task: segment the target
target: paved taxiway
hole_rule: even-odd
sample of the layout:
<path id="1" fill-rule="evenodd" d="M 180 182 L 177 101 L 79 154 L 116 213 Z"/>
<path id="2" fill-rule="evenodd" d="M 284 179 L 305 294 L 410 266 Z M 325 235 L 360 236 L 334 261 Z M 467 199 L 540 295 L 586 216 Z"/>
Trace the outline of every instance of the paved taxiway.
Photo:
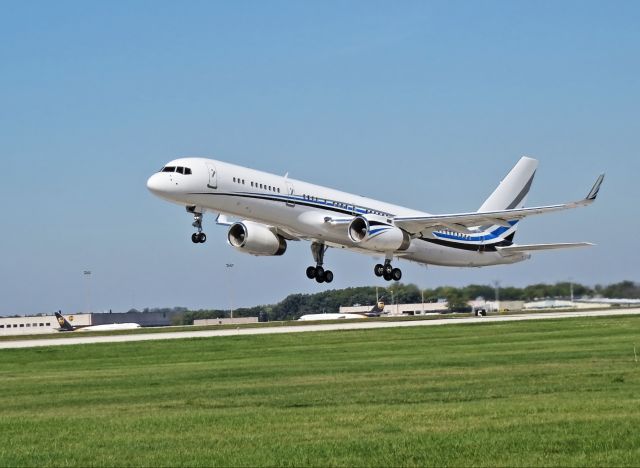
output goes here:
<path id="1" fill-rule="evenodd" d="M 628 315 L 640 315 L 640 308 L 592 311 L 560 312 L 461 318 L 450 318 L 393 322 L 389 321 L 361 321 L 354 323 L 340 323 L 324 324 L 320 321 L 313 324 L 248 328 L 154 333 L 101 336 L 75 336 L 67 338 L 21 340 L 0 342 L 0 349 L 71 345 L 82 344 L 124 342 L 158 340 L 231 336 L 328 331 L 373 329 L 403 327 L 489 323 L 515 321 L 537 320 L 579 317 L 621 316 Z"/>

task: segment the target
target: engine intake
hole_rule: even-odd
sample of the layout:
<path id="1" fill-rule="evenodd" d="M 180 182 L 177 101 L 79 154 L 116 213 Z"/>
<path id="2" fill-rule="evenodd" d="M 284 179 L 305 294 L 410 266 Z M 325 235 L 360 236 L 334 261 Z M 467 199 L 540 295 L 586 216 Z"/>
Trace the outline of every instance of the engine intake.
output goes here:
<path id="1" fill-rule="evenodd" d="M 348 229 L 348 234 L 351 240 L 362 247 L 372 250 L 384 252 L 399 251 L 405 250 L 409 247 L 411 240 L 409 234 L 397 227 L 391 224 L 362 216 L 357 216 L 350 223 Z"/>
<path id="2" fill-rule="evenodd" d="M 279 256 L 285 253 L 287 246 L 286 240 L 282 237 L 274 233 L 266 226 L 262 224 L 244 220 L 244 221 L 234 223 L 229 229 L 227 238 L 230 245 L 240 251 L 246 253 L 258 256 Z"/>

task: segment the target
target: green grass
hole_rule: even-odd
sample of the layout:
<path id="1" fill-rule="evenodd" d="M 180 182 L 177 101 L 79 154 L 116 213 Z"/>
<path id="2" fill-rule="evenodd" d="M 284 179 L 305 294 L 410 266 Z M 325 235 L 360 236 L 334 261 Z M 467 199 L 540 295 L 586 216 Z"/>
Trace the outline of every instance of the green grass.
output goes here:
<path id="1" fill-rule="evenodd" d="M 0 351 L 0 465 L 109 466 L 227 466 L 280 465 L 388 466 L 409 465 L 465 466 L 636 466 L 640 465 L 640 364 L 634 360 L 634 344 L 640 349 L 640 317 L 618 317 L 374 330 L 233 337 L 38 348 Z"/>

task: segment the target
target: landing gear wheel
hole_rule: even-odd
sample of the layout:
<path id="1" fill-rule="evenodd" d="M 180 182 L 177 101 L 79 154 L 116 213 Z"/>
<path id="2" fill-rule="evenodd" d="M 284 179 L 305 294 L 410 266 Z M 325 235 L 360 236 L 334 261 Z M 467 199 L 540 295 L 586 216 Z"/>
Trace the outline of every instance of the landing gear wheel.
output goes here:
<path id="1" fill-rule="evenodd" d="M 386 275 L 391 275 L 393 270 L 391 263 L 387 263 L 383 266 L 384 272 L 382 272 Z"/>
<path id="2" fill-rule="evenodd" d="M 374 268 L 374 274 L 378 277 L 382 277 L 383 275 L 385 270 L 383 265 L 381 264 L 376 264 Z"/>
<path id="3" fill-rule="evenodd" d="M 334 277 L 333 273 L 329 270 L 325 270 L 323 267 L 324 255 L 328 247 L 320 242 L 313 242 L 311 246 L 312 255 L 316 264 L 315 266 L 309 266 L 306 270 L 306 276 L 310 279 L 315 279 L 317 283 L 330 283 L 333 281 Z"/>
<path id="4" fill-rule="evenodd" d="M 383 278 L 387 281 L 391 281 L 392 279 L 392 278 L 391 274 L 389 274 L 385 272 L 383 275 Z"/>
<path id="5" fill-rule="evenodd" d="M 201 232 L 197 234 L 198 240 L 199 243 L 203 243 L 206 242 L 206 237 L 205 233 Z"/>
<path id="6" fill-rule="evenodd" d="M 195 243 L 199 243 L 199 240 L 198 233 L 193 233 L 191 237 L 192 242 Z"/>
<path id="7" fill-rule="evenodd" d="M 398 268 L 394 268 L 392 271 L 391 276 L 394 281 L 400 281 L 400 280 L 402 277 L 402 273 L 400 269 Z"/>

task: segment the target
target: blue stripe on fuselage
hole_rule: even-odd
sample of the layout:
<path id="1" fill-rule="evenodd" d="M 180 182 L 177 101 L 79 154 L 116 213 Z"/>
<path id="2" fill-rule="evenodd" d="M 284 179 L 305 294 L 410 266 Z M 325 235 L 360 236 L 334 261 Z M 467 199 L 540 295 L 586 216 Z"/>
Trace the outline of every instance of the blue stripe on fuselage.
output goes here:
<path id="1" fill-rule="evenodd" d="M 443 233 L 436 231 L 433 232 L 433 235 L 438 238 L 444 239 L 448 239 L 456 241 L 470 242 L 481 241 L 486 241 L 498 239 L 501 235 L 510 229 L 518 223 L 518 220 L 507 221 L 511 227 L 500 226 L 494 230 L 490 232 L 485 232 L 478 235 L 470 235 L 466 237 L 458 234 L 453 234 Z"/>

